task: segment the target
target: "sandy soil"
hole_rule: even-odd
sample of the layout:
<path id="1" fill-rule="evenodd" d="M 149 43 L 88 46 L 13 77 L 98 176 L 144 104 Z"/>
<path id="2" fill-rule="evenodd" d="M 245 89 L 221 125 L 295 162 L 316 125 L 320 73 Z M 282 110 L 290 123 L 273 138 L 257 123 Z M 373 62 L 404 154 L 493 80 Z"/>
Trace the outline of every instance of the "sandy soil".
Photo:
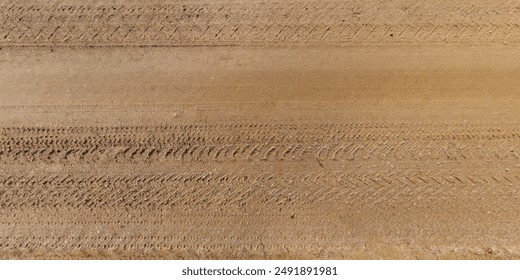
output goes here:
<path id="1" fill-rule="evenodd" d="M 0 123 L 0 258 L 112 258 L 209 259 L 213 258 L 268 259 L 288 258 L 413 259 L 520 259 L 520 173 L 520 51 L 519 6 L 512 1 L 280 1 L 105 1 L 67 1 L 0 1 Z"/>

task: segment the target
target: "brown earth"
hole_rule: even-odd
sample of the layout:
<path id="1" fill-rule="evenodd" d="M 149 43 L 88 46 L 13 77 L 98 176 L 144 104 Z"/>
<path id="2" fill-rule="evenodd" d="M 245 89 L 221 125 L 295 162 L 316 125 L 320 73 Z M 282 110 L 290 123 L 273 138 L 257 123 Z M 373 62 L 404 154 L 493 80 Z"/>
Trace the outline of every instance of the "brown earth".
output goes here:
<path id="1" fill-rule="evenodd" d="M 520 173 L 520 5 L 512 1 L 270 1 L 136 1 L 45 1 L 34 4 L 29 1 L 0 1 L 0 231 L 0 258 L 221 259 L 339 258 L 358 259 L 520 259 Z"/>

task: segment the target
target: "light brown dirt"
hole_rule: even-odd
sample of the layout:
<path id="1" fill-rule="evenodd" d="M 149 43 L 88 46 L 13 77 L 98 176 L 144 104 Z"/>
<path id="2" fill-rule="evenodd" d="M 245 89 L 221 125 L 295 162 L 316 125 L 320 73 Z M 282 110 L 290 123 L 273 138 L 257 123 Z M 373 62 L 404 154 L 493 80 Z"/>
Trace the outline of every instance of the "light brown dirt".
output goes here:
<path id="1" fill-rule="evenodd" d="M 0 132 L 0 258 L 222 259 L 337 258 L 360 259 L 516 259 L 520 257 L 520 138 L 520 54 L 519 5 L 511 1 L 255 1 L 200 1 L 39 1 L 37 6 L 28 1 L 0 1 Z"/>

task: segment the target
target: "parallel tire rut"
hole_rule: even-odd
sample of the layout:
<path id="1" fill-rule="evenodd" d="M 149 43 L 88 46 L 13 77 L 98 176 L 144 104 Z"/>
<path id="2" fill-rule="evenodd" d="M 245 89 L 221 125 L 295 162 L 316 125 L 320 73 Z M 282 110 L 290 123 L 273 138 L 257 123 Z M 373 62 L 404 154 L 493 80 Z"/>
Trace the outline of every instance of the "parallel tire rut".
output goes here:
<path id="1" fill-rule="evenodd" d="M 347 250 L 358 250 L 350 239 L 340 246 L 343 234 L 311 209 L 340 209 L 339 216 L 329 211 L 329 218 L 348 219 L 360 211 L 367 211 L 369 224 L 382 222 L 381 218 L 409 211 L 433 224 L 443 224 L 448 214 L 450 221 L 466 225 L 468 217 L 484 216 L 497 226 L 510 216 L 520 215 L 517 187 L 520 183 L 520 173 L 513 168 L 519 158 L 517 154 L 520 126 L 512 122 L 493 126 L 480 124 L 368 123 L 294 123 L 272 124 L 238 123 L 206 125 L 193 124 L 167 126 L 71 127 L 4 127 L 0 129 L 0 163 L 6 170 L 0 177 L 0 207 L 12 214 L 0 215 L 0 226 L 16 234 L 0 234 L 0 254 L 15 251 L 22 255 L 41 250 L 54 250 L 59 258 L 73 253 L 88 257 L 82 253 L 109 250 L 119 258 L 144 250 L 150 254 L 139 256 L 163 258 L 216 257 L 224 255 L 196 254 L 195 250 L 216 250 L 228 256 L 242 256 L 239 250 L 248 256 L 271 257 L 284 252 L 290 255 L 312 247 L 330 248 L 330 256 L 344 257 Z M 250 231 L 242 233 L 229 229 L 230 220 L 241 224 L 240 229 L 248 229 L 248 225 L 290 229 L 299 235 L 284 231 L 283 237 L 269 232 L 269 245 L 259 252 L 262 236 Z M 46 214 L 38 219 L 39 228 L 48 230 L 47 236 L 27 231 L 34 223 L 25 223 L 19 217 L 30 219 L 39 212 Z M 202 215 L 198 222 L 209 233 L 190 236 L 194 226 L 189 222 L 197 212 Z M 84 217 L 61 219 L 59 212 L 64 209 L 71 213 L 90 213 Z M 39 165 L 48 168 L 75 168 L 81 172 L 37 170 Z M 142 166 L 163 167 L 163 171 L 134 172 Z M 104 237 L 92 231 L 92 223 L 111 233 Z M 97 216 L 105 212 L 118 213 L 118 221 Z M 11 166 L 34 166 L 34 171 L 21 173 Z M 83 229 L 86 234 L 70 236 L 66 229 Z M 162 228 L 160 234 L 145 234 L 147 227 Z M 473 161 L 477 169 L 457 168 Z M 414 229 L 406 229 L 403 234 L 416 235 Z M 419 233 L 426 239 L 431 237 L 429 233 Z M 449 214 L 452 208 L 457 209 L 456 214 Z M 261 168 L 246 167 L 253 163 Z M 103 163 L 103 169 L 92 168 Z M 408 168 L 394 169 L 399 164 Z M 68 243 L 59 243 L 66 236 Z M 301 214 L 306 220 L 296 219 Z M 192 168 L 182 169 L 188 163 Z"/>

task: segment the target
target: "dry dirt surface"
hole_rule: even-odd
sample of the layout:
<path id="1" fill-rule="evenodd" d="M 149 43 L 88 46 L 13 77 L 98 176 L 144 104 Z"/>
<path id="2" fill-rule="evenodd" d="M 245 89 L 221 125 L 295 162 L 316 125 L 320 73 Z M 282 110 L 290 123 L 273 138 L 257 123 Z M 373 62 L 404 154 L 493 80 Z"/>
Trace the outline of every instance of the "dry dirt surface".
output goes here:
<path id="1" fill-rule="evenodd" d="M 281 1 L 261 0 L 136 1 L 80 0 L 0 1 L 0 258 L 9 259 L 304 259 L 520 259 L 520 62 L 520 5 L 517 1 L 448 0 Z"/>

